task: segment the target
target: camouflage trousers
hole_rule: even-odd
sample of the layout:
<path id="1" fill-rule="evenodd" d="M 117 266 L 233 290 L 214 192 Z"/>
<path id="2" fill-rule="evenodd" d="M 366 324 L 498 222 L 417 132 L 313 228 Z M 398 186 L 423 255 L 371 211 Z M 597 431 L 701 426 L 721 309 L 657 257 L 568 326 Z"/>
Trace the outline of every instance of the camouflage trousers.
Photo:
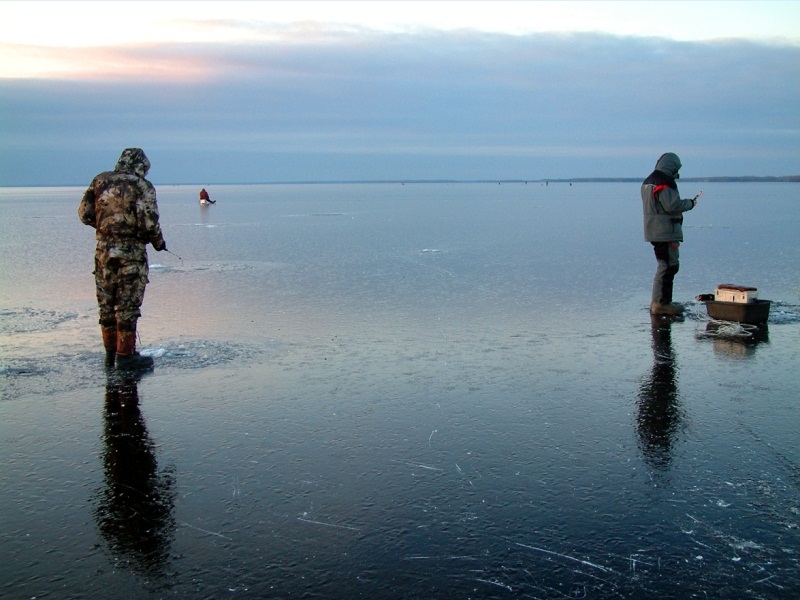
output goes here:
<path id="1" fill-rule="evenodd" d="M 105 327 L 114 327 L 121 331 L 129 331 L 135 328 L 136 322 L 141 315 L 140 308 L 143 302 L 146 285 L 149 281 L 148 276 L 149 271 L 145 244 L 132 240 L 98 240 L 95 255 L 95 278 L 97 299 L 99 307 L 99 323 Z"/>

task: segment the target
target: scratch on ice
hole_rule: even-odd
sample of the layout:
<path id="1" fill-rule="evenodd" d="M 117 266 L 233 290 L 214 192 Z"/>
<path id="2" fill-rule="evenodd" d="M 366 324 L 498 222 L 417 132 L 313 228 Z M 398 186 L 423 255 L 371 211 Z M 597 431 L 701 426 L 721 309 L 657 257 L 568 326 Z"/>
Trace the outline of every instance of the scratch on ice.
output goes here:
<path id="1" fill-rule="evenodd" d="M 613 572 L 612 569 L 593 563 L 573 557 L 563 554 L 532 546 L 526 545 L 521 543 L 517 543 L 518 546 L 540 552 L 556 556 L 577 562 L 600 570 L 604 572 Z"/>
<path id="2" fill-rule="evenodd" d="M 443 469 L 436 467 L 423 464 L 415 463 L 407 463 L 407 465 L 411 467 L 415 467 L 427 470 L 438 471 L 443 471 Z"/>
<path id="3" fill-rule="evenodd" d="M 437 556 L 415 555 L 410 556 L 402 557 L 402 560 L 471 560 L 475 560 L 482 557 L 478 555 L 443 555 Z"/>
<path id="4" fill-rule="evenodd" d="M 207 530 L 194 526 L 187 522 L 182 522 L 181 524 L 188 527 L 209 535 L 224 538 L 222 539 L 232 540 L 232 538 L 219 533 Z"/>
<path id="5" fill-rule="evenodd" d="M 302 517 L 298 517 L 298 520 L 306 523 L 318 525 L 335 528 L 344 529 L 355 531 L 359 531 L 359 529 L 354 527 L 342 525 L 321 522 L 319 521 L 307 519 Z"/>
<path id="6" fill-rule="evenodd" d="M 509 591 L 513 591 L 512 587 L 502 583 L 495 581 L 483 579 L 478 578 L 477 581 L 479 582 L 488 584 L 493 585 L 507 589 Z"/>

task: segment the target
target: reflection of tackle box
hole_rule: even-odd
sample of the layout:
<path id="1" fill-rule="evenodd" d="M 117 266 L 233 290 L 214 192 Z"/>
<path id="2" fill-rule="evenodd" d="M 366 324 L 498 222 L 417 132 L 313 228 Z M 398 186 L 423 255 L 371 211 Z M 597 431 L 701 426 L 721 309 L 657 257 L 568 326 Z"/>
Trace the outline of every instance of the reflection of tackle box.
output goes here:
<path id="1" fill-rule="evenodd" d="M 740 286 L 731 284 L 719 284 L 715 290 L 715 302 L 751 303 L 756 301 L 758 293 L 755 287 Z"/>

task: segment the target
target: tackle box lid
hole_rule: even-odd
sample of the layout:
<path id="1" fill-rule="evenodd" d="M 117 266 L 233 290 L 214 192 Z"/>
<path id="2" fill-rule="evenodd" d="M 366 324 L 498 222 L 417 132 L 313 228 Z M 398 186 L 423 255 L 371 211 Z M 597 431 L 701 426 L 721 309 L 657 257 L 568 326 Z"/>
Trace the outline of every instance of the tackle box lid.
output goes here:
<path id="1" fill-rule="evenodd" d="M 719 284 L 716 289 L 721 289 L 737 291 L 743 292 L 752 291 L 757 291 L 757 287 L 743 286 L 732 284 Z"/>

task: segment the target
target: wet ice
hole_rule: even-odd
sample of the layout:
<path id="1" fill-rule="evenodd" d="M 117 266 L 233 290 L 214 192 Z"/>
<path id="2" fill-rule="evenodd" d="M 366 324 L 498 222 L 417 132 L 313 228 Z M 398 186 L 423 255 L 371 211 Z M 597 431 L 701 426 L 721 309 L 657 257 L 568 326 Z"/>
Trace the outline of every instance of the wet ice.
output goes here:
<path id="1" fill-rule="evenodd" d="M 786 185 L 704 185 L 703 205 L 688 233 L 675 289 L 690 308 L 685 320 L 652 322 L 647 311 L 653 252 L 641 241 L 638 187 L 618 184 L 562 186 L 456 185 L 230 186 L 223 201 L 199 216 L 195 188 L 176 185 L 159 196 L 167 242 L 184 260 L 150 251 L 151 271 L 140 330 L 140 349 L 155 356 L 156 370 L 131 383 L 104 371 L 91 274 L 92 234 L 74 220 L 74 197 L 41 198 L 60 219 L 35 220 L 36 234 L 54 239 L 67 267 L 54 272 L 51 262 L 26 260 L 14 236 L 27 233 L 14 218 L 27 209 L 7 190 L 0 195 L 4 269 L 16 286 L 3 286 L 0 372 L 3 509 L 0 513 L 0 567 L 5 595 L 203 596 L 304 597 L 465 597 L 788 597 L 798 589 L 797 409 L 798 302 L 797 191 Z M 768 327 L 752 336 L 709 335 L 707 317 L 691 299 L 724 280 L 754 285 L 774 303 Z M 141 522 L 121 510 L 115 499 L 130 487 L 157 491 Z M 139 456 L 152 467 L 146 477 L 116 478 L 108 461 Z M 131 404 L 134 392 L 140 413 L 106 409 L 110 400 Z M 130 538 L 136 527 L 150 519 L 149 535 Z"/>

